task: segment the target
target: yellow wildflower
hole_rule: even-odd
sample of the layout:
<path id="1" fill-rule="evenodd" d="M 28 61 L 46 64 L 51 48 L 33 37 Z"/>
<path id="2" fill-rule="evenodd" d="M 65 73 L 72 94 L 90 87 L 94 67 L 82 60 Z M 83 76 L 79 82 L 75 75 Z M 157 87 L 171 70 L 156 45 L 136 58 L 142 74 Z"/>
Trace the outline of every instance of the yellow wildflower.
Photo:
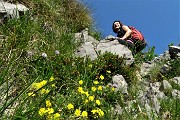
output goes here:
<path id="1" fill-rule="evenodd" d="M 107 71 L 105 72 L 110 73 L 112 72 L 107 70 Z"/>
<path id="2" fill-rule="evenodd" d="M 96 91 L 96 87 L 93 86 L 91 89 L 92 91 Z"/>
<path id="3" fill-rule="evenodd" d="M 39 84 L 42 86 L 46 85 L 47 81 L 45 80 L 41 81 Z"/>
<path id="4" fill-rule="evenodd" d="M 90 111 L 94 114 L 98 111 L 96 110 L 95 110 Z"/>
<path id="5" fill-rule="evenodd" d="M 51 100 L 46 100 L 46 107 L 50 108 L 52 105 L 50 101 Z"/>
<path id="6" fill-rule="evenodd" d="M 33 82 L 32 87 L 37 90 L 39 89 L 45 85 L 46 85 L 47 81 L 45 80 L 44 80 L 39 83 L 34 83 Z"/>
<path id="7" fill-rule="evenodd" d="M 89 64 L 89 67 L 92 68 L 92 64 Z"/>
<path id="8" fill-rule="evenodd" d="M 78 92 L 82 93 L 83 95 L 84 92 L 82 87 L 78 87 Z"/>
<path id="9" fill-rule="evenodd" d="M 116 90 L 114 89 L 116 88 L 112 87 L 112 91 Z"/>
<path id="10" fill-rule="evenodd" d="M 99 84 L 99 82 L 97 81 L 92 82 L 96 85 L 97 84 Z"/>
<path id="11" fill-rule="evenodd" d="M 68 109 L 71 110 L 69 109 L 74 109 L 74 108 L 73 104 L 69 103 L 67 106 Z"/>
<path id="12" fill-rule="evenodd" d="M 88 115 L 89 114 L 85 111 L 82 112 L 82 117 L 87 117 Z"/>
<path id="13" fill-rule="evenodd" d="M 49 80 L 51 81 L 49 82 L 54 81 L 54 77 L 52 75 L 50 79 Z"/>
<path id="14" fill-rule="evenodd" d="M 98 86 L 98 90 L 102 90 L 102 86 Z"/>
<path id="15" fill-rule="evenodd" d="M 102 104 L 100 102 L 100 100 L 96 100 L 96 104 L 98 105 Z"/>
<path id="16" fill-rule="evenodd" d="M 55 84 L 52 84 L 51 87 L 56 87 Z"/>
<path id="17" fill-rule="evenodd" d="M 54 113 L 54 109 L 52 108 L 47 108 L 48 115 L 49 114 L 50 114 Z"/>
<path id="18" fill-rule="evenodd" d="M 43 88 L 41 91 L 41 94 L 48 94 L 50 90 L 47 89 L 47 90 Z"/>
<path id="19" fill-rule="evenodd" d="M 41 89 L 41 94 L 42 94 L 46 93 L 46 89 L 42 88 L 44 89 Z"/>
<path id="20" fill-rule="evenodd" d="M 90 101 L 87 99 L 86 98 L 85 103 L 88 103 Z"/>
<path id="21" fill-rule="evenodd" d="M 89 100 L 92 101 L 94 100 L 94 96 L 89 96 Z"/>
<path id="22" fill-rule="evenodd" d="M 55 113 L 53 116 L 54 120 L 55 118 L 59 118 L 60 116 L 60 114 L 59 113 Z"/>
<path id="23" fill-rule="evenodd" d="M 100 79 L 103 80 L 104 80 L 104 76 L 102 75 L 100 75 Z"/>
<path id="24" fill-rule="evenodd" d="M 40 108 L 38 112 L 40 116 L 42 116 L 46 113 L 46 109 L 44 108 Z"/>
<path id="25" fill-rule="evenodd" d="M 97 112 L 98 113 L 100 117 L 104 116 L 104 112 L 100 109 L 98 107 Z"/>
<path id="26" fill-rule="evenodd" d="M 88 91 L 86 92 L 83 93 L 88 97 L 89 95 Z"/>
<path id="27" fill-rule="evenodd" d="M 74 114 L 78 117 L 81 115 L 81 110 L 80 109 L 76 109 Z"/>
<path id="28" fill-rule="evenodd" d="M 82 79 L 81 81 L 80 79 L 79 84 L 82 85 L 83 83 Z"/>
<path id="29" fill-rule="evenodd" d="M 27 96 L 33 96 L 34 97 L 36 95 L 32 92 L 31 92 L 27 94 L 29 95 Z"/>
<path id="30" fill-rule="evenodd" d="M 36 90 L 40 89 L 42 86 L 40 83 L 37 83 L 36 86 Z"/>

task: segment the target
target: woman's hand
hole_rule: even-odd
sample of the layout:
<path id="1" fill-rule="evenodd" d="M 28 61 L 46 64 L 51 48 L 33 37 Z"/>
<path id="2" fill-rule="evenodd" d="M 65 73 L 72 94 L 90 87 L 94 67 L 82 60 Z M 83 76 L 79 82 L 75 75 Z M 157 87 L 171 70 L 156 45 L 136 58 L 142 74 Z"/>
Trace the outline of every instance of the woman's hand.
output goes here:
<path id="1" fill-rule="evenodd" d="M 118 39 L 122 40 L 125 40 L 123 37 Z"/>

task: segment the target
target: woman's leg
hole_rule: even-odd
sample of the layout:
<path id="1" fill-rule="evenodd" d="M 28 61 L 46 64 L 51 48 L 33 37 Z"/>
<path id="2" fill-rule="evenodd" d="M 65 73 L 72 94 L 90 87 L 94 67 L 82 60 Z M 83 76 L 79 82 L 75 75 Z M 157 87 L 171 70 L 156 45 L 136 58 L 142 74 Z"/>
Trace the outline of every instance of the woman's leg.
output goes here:
<path id="1" fill-rule="evenodd" d="M 140 52 L 141 51 L 145 48 L 147 44 L 142 42 L 143 41 L 138 40 L 140 41 L 136 41 L 135 44 L 135 48 L 136 52 Z"/>
<path id="2" fill-rule="evenodd" d="M 118 39 L 119 43 L 127 46 L 128 48 L 133 49 L 134 49 L 134 43 L 130 40 L 124 40 Z"/>

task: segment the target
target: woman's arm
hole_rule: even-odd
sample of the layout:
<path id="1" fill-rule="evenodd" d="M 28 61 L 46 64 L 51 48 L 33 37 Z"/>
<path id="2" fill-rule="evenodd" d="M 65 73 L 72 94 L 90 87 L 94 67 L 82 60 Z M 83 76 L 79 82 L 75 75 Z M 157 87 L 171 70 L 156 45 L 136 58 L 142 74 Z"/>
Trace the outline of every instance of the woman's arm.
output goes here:
<path id="1" fill-rule="evenodd" d="M 130 30 L 128 26 L 124 25 L 123 24 L 122 29 L 126 32 L 125 35 L 121 38 L 119 38 L 125 40 L 127 38 L 131 35 L 132 31 Z"/>

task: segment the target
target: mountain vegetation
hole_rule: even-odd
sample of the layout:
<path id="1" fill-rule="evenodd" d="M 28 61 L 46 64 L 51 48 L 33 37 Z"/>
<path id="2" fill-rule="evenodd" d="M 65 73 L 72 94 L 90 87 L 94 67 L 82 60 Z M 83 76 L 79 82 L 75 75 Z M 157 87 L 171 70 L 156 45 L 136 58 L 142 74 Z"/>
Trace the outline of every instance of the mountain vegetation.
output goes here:
<path id="1" fill-rule="evenodd" d="M 130 119 L 180 119 L 180 98 L 171 96 L 171 91 L 174 90 L 180 91 L 180 86 L 172 81 L 173 77 L 180 77 L 180 59 L 178 58 L 172 60 L 160 59 L 148 72 L 143 78 L 139 78 L 137 74 L 140 72 L 142 63 L 154 61 L 158 57 L 154 53 L 154 47 L 150 48 L 147 52 L 143 52 L 139 53 L 134 56 L 135 62 L 129 66 L 125 64 L 125 58 L 107 52 L 99 55 L 97 59 L 93 60 L 87 57 L 79 57 L 74 55 L 75 50 L 83 43 L 80 40 L 78 43 L 73 33 L 77 33 L 87 28 L 89 29 L 89 35 L 93 36 L 96 40 L 101 40 L 101 34 L 97 29 L 91 16 L 91 9 L 80 2 L 76 0 L 5 0 L 3 1 L 15 4 L 19 3 L 24 5 L 30 10 L 28 12 L 18 18 L 10 19 L 0 24 L 0 100 L 0 119 L 5 120 L 68 120 L 81 119 L 79 120 L 89 119 L 108 120 L 121 119 L 125 120 Z M 143 83 L 147 83 L 163 82 L 163 80 L 168 80 L 172 85 L 167 89 L 162 88 L 167 99 L 160 99 L 160 107 L 155 113 L 153 109 L 149 109 L 140 104 L 138 100 L 139 92 L 142 87 L 140 83 L 144 80 Z M 127 90 L 127 94 L 122 92 L 123 90 L 116 91 L 117 86 L 113 84 L 112 80 L 115 75 L 122 75 L 128 85 Z M 167 63 L 171 70 L 165 72 L 161 72 L 161 68 Z M 120 109 L 116 107 L 120 105 Z"/>

